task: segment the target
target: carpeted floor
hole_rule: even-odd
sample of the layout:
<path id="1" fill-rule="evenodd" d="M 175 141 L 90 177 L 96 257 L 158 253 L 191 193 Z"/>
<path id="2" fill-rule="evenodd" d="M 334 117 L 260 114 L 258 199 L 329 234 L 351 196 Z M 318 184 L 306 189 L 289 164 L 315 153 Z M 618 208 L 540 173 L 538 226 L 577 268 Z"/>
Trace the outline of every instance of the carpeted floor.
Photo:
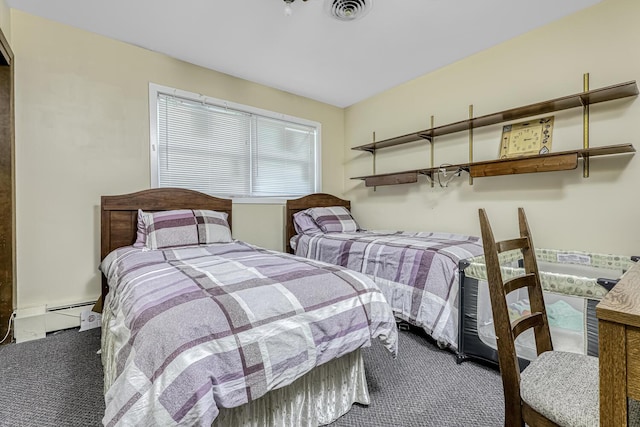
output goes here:
<path id="1" fill-rule="evenodd" d="M 371 400 L 370 406 L 355 405 L 349 412 L 330 426 L 334 427 L 359 426 L 443 427 L 502 426 L 504 422 L 504 408 L 501 379 L 497 369 L 487 367 L 468 361 L 458 365 L 454 353 L 440 349 L 420 331 L 400 331 L 399 356 L 394 361 L 384 347 L 376 343 L 363 353 Z"/>
<path id="2" fill-rule="evenodd" d="M 44 339 L 17 344 L 11 344 L 0 347 L 0 425 L 5 426 L 53 427 L 72 426 L 100 426 L 104 408 L 102 368 L 99 354 L 95 354 L 100 348 L 100 328 L 82 332 L 75 329 L 52 334 Z"/>
<path id="3" fill-rule="evenodd" d="M 330 425 L 334 427 L 357 426 L 443 427 L 464 426 L 502 426 L 504 413 L 501 382 L 498 371 L 472 362 L 456 365 L 454 354 L 440 349 L 418 331 L 400 331 L 399 357 L 395 361 L 377 341 L 364 352 L 371 402 L 369 406 L 355 405 L 351 411 Z M 100 329 L 95 329 L 83 332 L 74 329 L 50 335 L 45 339 L 18 344 L 0 346 L 0 426 L 59 427 L 68 426 L 79 427 L 100 426 L 104 409 L 102 371 L 100 356 L 96 353 L 100 346 Z"/>

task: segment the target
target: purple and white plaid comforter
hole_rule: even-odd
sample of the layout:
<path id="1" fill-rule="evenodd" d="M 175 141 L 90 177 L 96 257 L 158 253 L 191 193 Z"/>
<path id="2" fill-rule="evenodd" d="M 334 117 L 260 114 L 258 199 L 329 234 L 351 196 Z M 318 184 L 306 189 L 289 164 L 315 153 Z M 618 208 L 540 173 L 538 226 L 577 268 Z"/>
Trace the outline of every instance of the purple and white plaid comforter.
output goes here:
<path id="1" fill-rule="evenodd" d="M 338 265 L 372 276 L 389 302 L 397 317 L 422 328 L 441 344 L 450 346 L 453 350 L 457 350 L 458 332 L 458 287 L 459 279 L 458 262 L 463 259 L 483 254 L 482 243 L 478 237 L 446 233 L 410 232 L 361 231 L 346 233 L 323 233 L 294 235 L 295 251 L 297 255 Z"/>
<path id="2" fill-rule="evenodd" d="M 242 242 L 175 249 L 144 251 L 130 247 L 118 249 L 105 258 L 100 268 L 108 279 L 110 290 L 106 298 L 103 316 L 103 362 L 105 370 L 105 425 L 147 426 L 168 425 L 210 426 L 222 407 L 232 408 L 262 396 L 270 390 L 288 385 L 316 366 L 370 344 L 373 337 L 379 338 L 395 357 L 397 350 L 397 331 L 392 312 L 377 286 L 366 276 L 335 266 L 254 247 Z"/>

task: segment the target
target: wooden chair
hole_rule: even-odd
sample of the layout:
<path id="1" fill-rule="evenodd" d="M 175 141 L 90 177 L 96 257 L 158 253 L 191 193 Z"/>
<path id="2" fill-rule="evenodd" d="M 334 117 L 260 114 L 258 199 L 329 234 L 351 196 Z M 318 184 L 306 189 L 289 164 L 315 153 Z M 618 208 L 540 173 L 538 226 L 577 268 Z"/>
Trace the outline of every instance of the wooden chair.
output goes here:
<path id="1" fill-rule="evenodd" d="M 556 426 L 599 426 L 599 370 L 597 358 L 581 354 L 553 351 L 552 343 L 538 270 L 534 247 L 524 210 L 518 208 L 520 237 L 513 239 L 496 242 L 484 209 L 479 210 L 480 221 L 491 302 L 498 348 L 499 364 L 502 378 L 505 404 L 505 426 Z M 523 252 L 525 274 L 503 283 L 498 254 L 502 252 L 519 249 Z M 538 356 L 520 373 L 515 343 L 516 338 L 525 331 L 533 328 Z M 531 313 L 511 322 L 509 316 L 506 295 L 515 290 L 528 287 Z"/>

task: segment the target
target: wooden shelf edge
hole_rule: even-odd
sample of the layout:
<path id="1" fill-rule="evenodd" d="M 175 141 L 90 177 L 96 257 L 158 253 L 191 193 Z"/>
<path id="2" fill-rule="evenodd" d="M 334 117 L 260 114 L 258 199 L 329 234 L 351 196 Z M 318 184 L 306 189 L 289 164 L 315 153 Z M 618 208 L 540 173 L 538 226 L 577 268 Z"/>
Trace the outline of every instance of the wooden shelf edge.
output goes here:
<path id="1" fill-rule="evenodd" d="M 352 150 L 356 150 L 369 152 L 373 152 L 380 149 L 414 142 L 425 141 L 425 138 L 421 137 L 418 132 L 412 133 L 393 138 L 378 142 L 367 144 L 360 146 L 351 148 Z"/>
<path id="2" fill-rule="evenodd" d="M 579 157 L 589 157 L 630 153 L 635 153 L 635 149 L 632 144 L 620 144 L 584 149 L 572 150 L 542 155 L 528 156 L 506 159 L 500 159 L 450 165 L 439 167 L 418 169 L 398 172 L 354 177 L 350 179 L 364 180 L 367 187 L 373 186 L 392 185 L 407 183 L 415 183 L 419 174 L 431 176 L 441 170 L 453 171 L 466 170 L 473 178 L 482 177 L 567 170 L 575 169 Z"/>
<path id="3" fill-rule="evenodd" d="M 510 109 L 429 129 L 419 131 L 369 144 L 353 147 L 352 150 L 357 150 L 371 152 L 381 149 L 426 139 L 430 140 L 434 137 L 486 126 L 552 112 L 628 97 L 639 95 L 638 87 L 635 80 L 601 88 L 536 103 L 525 106 Z"/>
<path id="4" fill-rule="evenodd" d="M 349 179 L 356 180 L 364 180 L 370 178 L 380 178 L 410 174 L 414 173 L 416 174 L 420 173 L 421 169 L 416 169 L 414 170 L 410 170 L 395 172 L 380 174 L 367 175 L 354 177 L 353 177 Z"/>
<path id="5" fill-rule="evenodd" d="M 371 187 L 389 185 L 396 185 L 400 184 L 413 183 L 417 182 L 418 171 L 412 171 L 410 172 L 400 173 L 384 175 L 385 176 L 373 176 L 364 178 L 366 188 L 367 187 Z"/>
<path id="6" fill-rule="evenodd" d="M 587 149 L 583 149 L 577 150 L 578 155 L 582 157 L 592 157 L 597 156 L 617 154 L 632 153 L 636 152 L 636 151 L 632 144 L 621 144 L 617 145 L 613 145 L 600 147 L 591 147 Z"/>
<path id="7" fill-rule="evenodd" d="M 536 157 L 527 157 L 511 159 L 506 159 L 494 162 L 483 162 L 471 165 L 469 170 L 470 176 L 474 178 L 483 177 L 507 175 L 568 170 L 576 169 L 578 164 L 578 156 L 576 152 L 563 154 L 553 154 Z"/>

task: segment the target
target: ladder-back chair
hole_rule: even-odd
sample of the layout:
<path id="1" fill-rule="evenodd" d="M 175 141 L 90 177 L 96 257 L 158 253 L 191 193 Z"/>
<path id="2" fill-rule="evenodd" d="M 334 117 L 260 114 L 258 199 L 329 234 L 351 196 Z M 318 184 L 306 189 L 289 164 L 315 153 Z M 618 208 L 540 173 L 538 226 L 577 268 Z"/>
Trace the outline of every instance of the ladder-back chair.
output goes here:
<path id="1" fill-rule="evenodd" d="M 577 353 L 554 351 L 540 281 L 534 246 L 524 210 L 518 209 L 520 236 L 513 239 L 496 242 L 484 208 L 479 210 L 480 222 L 495 331 L 497 340 L 499 363 L 502 378 L 505 404 L 505 427 L 524 426 L 525 422 L 530 426 L 599 426 L 599 371 L 597 358 Z M 515 342 L 516 338 L 528 329 L 533 329 L 538 357 L 520 373 Z M 511 250 L 522 250 L 525 274 L 503 282 L 498 254 Z M 507 294 L 525 286 L 528 290 L 531 312 L 511 322 L 508 311 Z"/>

